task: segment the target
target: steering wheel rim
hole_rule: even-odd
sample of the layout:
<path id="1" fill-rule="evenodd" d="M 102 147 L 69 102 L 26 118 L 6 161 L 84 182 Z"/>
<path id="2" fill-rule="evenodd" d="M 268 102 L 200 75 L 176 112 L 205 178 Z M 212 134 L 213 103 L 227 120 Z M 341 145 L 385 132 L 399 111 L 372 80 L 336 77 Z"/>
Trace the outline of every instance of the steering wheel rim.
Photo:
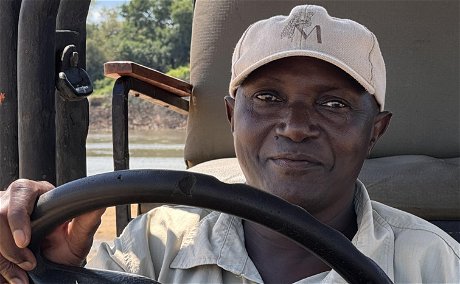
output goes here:
<path id="1" fill-rule="evenodd" d="M 178 204 L 206 208 L 226 213 L 259 223 L 277 231 L 295 241 L 320 258 L 350 283 L 393 283 L 377 264 L 357 250 L 350 241 L 337 231 L 321 223 L 300 207 L 291 204 L 275 196 L 243 184 L 226 184 L 211 176 L 185 171 L 155 170 L 124 170 L 87 177 L 64 184 L 41 196 L 31 217 L 32 237 L 29 247 L 37 257 L 37 268 L 28 273 L 34 283 L 39 283 L 44 275 L 49 275 L 49 270 L 77 271 L 77 274 L 86 273 L 92 274 L 105 273 L 98 271 L 53 264 L 40 256 L 39 245 L 45 234 L 64 222 L 83 213 L 100 208 L 123 204 L 143 202 Z M 123 277 L 125 283 L 154 283 L 140 277 L 132 282 L 126 273 L 106 272 L 115 277 Z"/>

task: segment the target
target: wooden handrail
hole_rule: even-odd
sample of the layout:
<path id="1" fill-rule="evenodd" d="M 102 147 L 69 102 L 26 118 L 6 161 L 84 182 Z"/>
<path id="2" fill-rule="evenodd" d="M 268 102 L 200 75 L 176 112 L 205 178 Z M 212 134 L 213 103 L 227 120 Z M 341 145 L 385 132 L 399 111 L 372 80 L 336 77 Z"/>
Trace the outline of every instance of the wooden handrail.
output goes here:
<path id="1" fill-rule="evenodd" d="M 130 61 L 112 61 L 104 64 L 104 76 L 116 79 L 122 76 L 132 77 L 147 83 L 171 93 L 181 97 L 187 97 L 191 96 L 192 89 L 192 85 L 182 80 L 175 78 L 153 69 Z"/>

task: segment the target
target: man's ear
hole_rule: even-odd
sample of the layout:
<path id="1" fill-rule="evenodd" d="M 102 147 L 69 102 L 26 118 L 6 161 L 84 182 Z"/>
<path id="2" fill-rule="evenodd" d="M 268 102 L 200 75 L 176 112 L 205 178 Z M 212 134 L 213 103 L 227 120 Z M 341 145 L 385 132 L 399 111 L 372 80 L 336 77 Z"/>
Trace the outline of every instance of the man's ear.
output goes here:
<path id="1" fill-rule="evenodd" d="M 371 137 L 371 138 L 368 149 L 368 155 L 370 155 L 370 153 L 373 148 L 379 139 L 385 132 L 388 127 L 389 124 L 392 116 L 392 113 L 387 111 L 382 111 L 384 112 L 380 112 L 375 116 L 373 124 L 373 131 Z"/>
<path id="2" fill-rule="evenodd" d="M 229 96 L 225 96 L 224 99 L 225 101 L 227 118 L 231 126 L 231 130 L 233 133 L 234 129 L 234 122 L 233 118 L 234 112 L 235 100 L 233 97 Z"/>

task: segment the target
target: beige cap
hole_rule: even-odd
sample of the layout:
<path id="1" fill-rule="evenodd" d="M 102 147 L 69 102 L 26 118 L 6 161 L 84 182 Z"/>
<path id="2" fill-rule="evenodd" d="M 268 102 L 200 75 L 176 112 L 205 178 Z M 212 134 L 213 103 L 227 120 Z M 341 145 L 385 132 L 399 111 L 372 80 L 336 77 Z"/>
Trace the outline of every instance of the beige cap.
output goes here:
<path id="1" fill-rule="evenodd" d="M 369 93 L 373 95 L 380 106 L 380 110 L 384 109 L 386 82 L 386 74 L 384 61 L 375 35 L 362 25 L 352 20 L 331 17 L 323 7 L 311 5 L 295 6 L 289 16 L 277 16 L 254 23 L 247 29 L 240 39 L 235 48 L 232 59 L 232 75 L 229 90 L 232 97 L 238 87 L 251 72 L 264 65 L 275 60 L 292 56 L 307 56 L 317 58 L 328 62 L 342 69 L 360 83 Z"/>

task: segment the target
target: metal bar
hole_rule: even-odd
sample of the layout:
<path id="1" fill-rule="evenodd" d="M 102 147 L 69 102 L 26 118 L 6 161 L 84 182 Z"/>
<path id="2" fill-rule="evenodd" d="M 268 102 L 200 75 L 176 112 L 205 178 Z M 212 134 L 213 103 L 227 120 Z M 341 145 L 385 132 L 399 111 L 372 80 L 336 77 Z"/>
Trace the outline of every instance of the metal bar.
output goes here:
<path id="1" fill-rule="evenodd" d="M 112 109 L 112 124 L 113 148 L 114 170 L 120 170 L 129 169 L 128 121 L 128 99 L 129 93 L 133 91 L 138 95 L 145 99 L 149 100 L 183 114 L 187 114 L 188 110 L 189 102 L 175 95 L 137 79 L 128 76 L 124 76 L 117 79 L 113 88 Z M 131 219 L 130 205 L 118 205 L 116 208 L 116 219 L 117 235 L 120 235 L 123 230 Z"/>
<path id="2" fill-rule="evenodd" d="M 113 90 L 112 107 L 112 124 L 113 146 L 114 170 L 120 170 L 129 169 L 129 160 L 128 137 L 128 95 L 131 88 L 131 78 L 122 77 L 116 80 Z"/>
<path id="3" fill-rule="evenodd" d="M 88 132 L 89 122 L 89 104 L 87 98 L 80 101 L 64 101 L 56 90 L 57 93 L 55 101 L 56 105 L 56 179 L 58 185 L 86 176 L 86 140 Z M 91 0 L 82 0 L 78 1 L 70 0 L 61 0 L 56 22 L 56 28 L 63 31 L 57 34 L 76 34 L 70 42 L 66 37 L 56 39 L 56 53 L 61 54 L 65 46 L 72 44 L 76 46 L 79 57 L 79 67 L 86 68 L 86 20 Z"/>
<path id="4" fill-rule="evenodd" d="M 115 171 L 129 169 L 129 158 L 128 135 L 128 95 L 132 85 L 131 82 L 131 78 L 125 77 L 121 77 L 116 80 L 113 90 L 112 105 L 112 125 L 114 169 Z M 116 208 L 116 227 L 117 235 L 118 237 L 131 219 L 130 205 L 118 205 Z"/>
<path id="5" fill-rule="evenodd" d="M 17 86 L 17 51 L 19 14 L 22 0 L 2 0 L 0 3 L 0 10 L 2 14 L 0 18 L 0 115 L 0 162 L 1 166 L 0 177 L 0 190 L 4 190 L 11 182 L 19 177 L 18 131 L 18 115 Z"/>
<path id="6" fill-rule="evenodd" d="M 55 170 L 55 76 L 55 41 L 56 19 L 60 0 L 23 0 L 19 18 L 18 45 L 18 86 L 19 154 L 19 177 L 37 180 L 46 180 L 54 184 L 56 183 Z"/>

